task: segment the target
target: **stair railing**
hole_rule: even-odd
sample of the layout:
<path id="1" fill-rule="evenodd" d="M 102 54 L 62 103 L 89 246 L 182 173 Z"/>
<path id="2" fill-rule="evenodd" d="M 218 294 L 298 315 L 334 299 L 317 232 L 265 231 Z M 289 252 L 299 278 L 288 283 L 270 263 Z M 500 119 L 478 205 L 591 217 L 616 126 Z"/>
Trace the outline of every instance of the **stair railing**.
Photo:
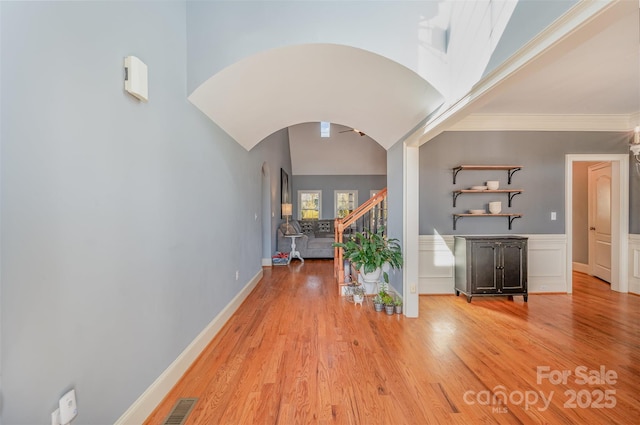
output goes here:
<path id="1" fill-rule="evenodd" d="M 349 230 L 375 232 L 379 226 L 386 226 L 386 211 L 377 207 L 383 203 L 387 196 L 387 189 L 385 188 L 376 194 L 345 217 L 335 219 L 334 228 L 335 235 L 334 240 L 339 243 L 343 243 L 345 231 Z M 334 251 L 334 276 L 338 282 L 341 295 L 344 295 L 343 288 L 345 285 L 345 275 L 343 257 L 343 249 L 335 246 Z M 358 219 L 362 219 L 359 223 Z"/>

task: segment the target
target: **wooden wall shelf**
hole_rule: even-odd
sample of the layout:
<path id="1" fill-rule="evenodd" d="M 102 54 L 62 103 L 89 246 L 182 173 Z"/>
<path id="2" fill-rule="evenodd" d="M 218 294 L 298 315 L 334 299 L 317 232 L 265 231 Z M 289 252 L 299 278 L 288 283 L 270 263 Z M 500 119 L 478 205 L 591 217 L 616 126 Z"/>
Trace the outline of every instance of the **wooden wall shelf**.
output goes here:
<path id="1" fill-rule="evenodd" d="M 503 193 L 508 194 L 508 207 L 512 207 L 512 199 L 517 195 L 522 193 L 523 191 L 519 189 L 514 189 L 508 190 L 504 189 L 492 190 L 480 190 L 465 189 L 461 190 L 457 190 L 453 192 L 453 207 L 456 207 L 456 201 L 458 196 L 462 194 L 472 194 L 495 193 Z"/>
<path id="2" fill-rule="evenodd" d="M 506 170 L 508 173 L 508 184 L 511 184 L 511 179 L 514 173 L 522 169 L 522 166 L 518 165 L 461 165 L 453 168 L 453 184 L 456 184 L 456 178 L 458 173 L 463 170 Z"/>
<path id="3" fill-rule="evenodd" d="M 456 226 L 457 222 L 460 218 L 467 217 L 508 217 L 508 227 L 510 231 L 512 228 L 512 222 L 517 218 L 522 217 L 522 214 L 517 213 L 513 214 L 478 214 L 462 213 L 457 214 L 453 214 L 453 230 L 456 230 Z"/>

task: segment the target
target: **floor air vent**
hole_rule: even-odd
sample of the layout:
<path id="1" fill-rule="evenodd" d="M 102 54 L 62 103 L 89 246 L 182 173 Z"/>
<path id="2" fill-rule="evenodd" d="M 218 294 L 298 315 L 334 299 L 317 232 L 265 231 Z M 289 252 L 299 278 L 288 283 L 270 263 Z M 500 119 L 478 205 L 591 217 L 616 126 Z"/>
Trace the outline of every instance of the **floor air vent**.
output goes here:
<path id="1" fill-rule="evenodd" d="M 191 411 L 195 404 L 198 399 L 196 398 L 182 398 L 177 401 L 172 410 L 168 416 L 165 420 L 162 425 L 183 425 L 187 417 Z"/>

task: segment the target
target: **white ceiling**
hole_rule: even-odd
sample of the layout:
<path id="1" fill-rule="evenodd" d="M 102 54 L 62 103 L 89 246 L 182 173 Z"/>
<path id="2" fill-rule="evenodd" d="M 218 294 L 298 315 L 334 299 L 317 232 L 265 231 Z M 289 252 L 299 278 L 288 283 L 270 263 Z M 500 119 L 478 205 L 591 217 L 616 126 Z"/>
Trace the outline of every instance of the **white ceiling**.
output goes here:
<path id="1" fill-rule="evenodd" d="M 521 119 L 523 127 L 542 128 L 549 125 L 555 129 L 576 130 L 629 130 L 640 123 L 640 10 L 638 0 L 624 0 L 614 4 L 589 22 L 563 39 L 534 59 L 473 104 L 468 104 L 465 112 L 473 114 L 459 122 L 460 117 L 452 117 L 449 129 L 492 129 L 503 125 L 514 130 L 519 124 L 513 122 Z M 536 121 L 547 120 L 547 124 Z"/>
<path id="2" fill-rule="evenodd" d="M 414 72 L 382 56 L 348 46 L 328 44 L 307 44 L 273 49 L 246 58 L 217 73 L 195 90 L 188 99 L 192 102 L 248 151 L 266 137 L 279 130 L 299 123 L 325 121 L 366 129 L 366 133 L 387 150 L 442 103 L 442 96 L 428 83 Z"/>
<path id="3" fill-rule="evenodd" d="M 429 121 L 408 139 L 409 143 L 422 144 L 445 130 L 535 129 L 574 130 L 627 130 L 640 123 L 640 12 L 638 0 L 622 0 L 615 2 L 580 2 L 563 17 L 566 32 L 558 31 L 551 45 L 545 44 L 544 32 L 508 60 L 502 68 L 510 70 L 498 78 L 499 68 L 475 85 L 470 94 Z M 306 44 L 273 49 L 250 56 L 217 73 L 195 90 L 189 99 L 233 138 L 248 150 L 275 131 L 301 123 L 327 121 L 363 129 L 371 138 L 387 149 L 404 137 L 442 103 L 443 99 L 433 87 L 411 70 L 381 56 L 357 48 L 331 44 Z M 571 25 L 571 19 L 590 8 L 599 10 L 578 23 Z M 525 57 L 527 50 L 531 55 L 519 63 L 517 56 Z"/>

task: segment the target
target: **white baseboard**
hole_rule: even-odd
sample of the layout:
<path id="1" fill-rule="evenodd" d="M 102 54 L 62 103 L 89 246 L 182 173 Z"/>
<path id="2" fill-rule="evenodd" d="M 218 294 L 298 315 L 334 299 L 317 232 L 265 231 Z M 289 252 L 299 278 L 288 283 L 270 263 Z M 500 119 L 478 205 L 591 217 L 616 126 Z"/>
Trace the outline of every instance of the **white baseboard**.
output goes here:
<path id="1" fill-rule="evenodd" d="M 261 265 L 264 267 L 272 267 L 272 259 L 270 258 L 262 258 Z"/>
<path id="2" fill-rule="evenodd" d="M 573 261 L 572 266 L 573 271 L 589 274 L 589 265 L 587 264 L 575 262 L 574 263 Z"/>
<path id="3" fill-rule="evenodd" d="M 114 424 L 117 425 L 142 424 L 178 381 L 229 319 L 255 287 L 262 277 L 263 273 L 262 268 L 230 302 L 206 327 L 155 381 L 144 392 Z"/>

